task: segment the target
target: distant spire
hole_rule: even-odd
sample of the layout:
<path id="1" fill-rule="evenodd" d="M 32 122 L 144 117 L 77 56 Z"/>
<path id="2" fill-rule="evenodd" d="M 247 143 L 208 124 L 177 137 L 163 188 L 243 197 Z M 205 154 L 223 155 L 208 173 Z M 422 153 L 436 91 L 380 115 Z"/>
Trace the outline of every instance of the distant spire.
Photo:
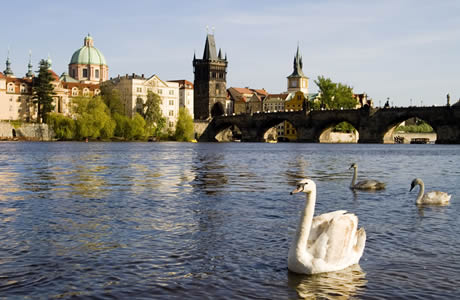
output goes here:
<path id="1" fill-rule="evenodd" d="M 218 58 L 222 60 L 222 54 L 221 49 L 219 49 Z"/>
<path id="2" fill-rule="evenodd" d="M 303 72 L 302 67 L 303 69 L 302 57 L 300 53 L 300 48 L 298 44 L 296 54 L 294 58 L 293 67 L 293 73 L 288 77 L 306 77 Z"/>
<path id="3" fill-rule="evenodd" d="M 48 57 L 46 61 L 48 66 L 48 70 L 49 68 L 51 71 L 52 67 L 51 69 L 52 63 L 52 61 L 50 57 L 50 55 L 48 52 Z"/>
<path id="4" fill-rule="evenodd" d="M 6 61 L 6 68 L 3 73 L 4 73 L 5 76 L 12 76 L 14 75 L 11 69 L 11 64 L 9 56 L 10 56 L 10 49 L 8 46 L 8 53 Z"/>
<path id="5" fill-rule="evenodd" d="M 31 50 L 29 50 L 29 56 L 28 71 L 26 74 L 26 77 L 30 77 L 29 78 L 34 76 L 34 74 L 32 70 L 32 66 L 33 68 L 31 61 Z"/>

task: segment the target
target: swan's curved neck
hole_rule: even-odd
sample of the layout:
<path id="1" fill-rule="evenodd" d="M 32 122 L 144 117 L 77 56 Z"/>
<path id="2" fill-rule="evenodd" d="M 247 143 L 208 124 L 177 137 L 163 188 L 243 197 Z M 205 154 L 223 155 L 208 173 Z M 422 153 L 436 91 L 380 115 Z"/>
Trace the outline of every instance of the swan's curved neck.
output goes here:
<path id="1" fill-rule="evenodd" d="M 357 167 L 354 167 L 354 173 L 352 178 L 351 187 L 355 187 L 354 186 L 356 182 L 357 176 Z"/>
<path id="2" fill-rule="evenodd" d="M 422 182 L 420 183 L 419 184 L 420 188 L 419 191 L 416 201 L 417 204 L 421 204 L 422 202 L 422 198 L 424 194 L 424 183 Z"/>
<path id="3" fill-rule="evenodd" d="M 307 244 L 310 231 L 315 207 L 316 197 L 316 190 L 314 190 L 307 194 L 307 198 L 306 203 L 304 209 L 301 214 L 299 225 L 297 228 L 296 237 L 296 252 L 305 252 L 307 249 Z"/>

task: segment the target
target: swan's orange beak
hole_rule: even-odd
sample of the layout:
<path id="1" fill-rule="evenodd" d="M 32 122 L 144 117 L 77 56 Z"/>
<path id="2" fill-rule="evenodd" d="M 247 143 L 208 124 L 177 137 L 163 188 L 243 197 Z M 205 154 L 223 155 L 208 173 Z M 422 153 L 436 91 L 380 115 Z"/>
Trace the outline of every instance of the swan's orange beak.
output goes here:
<path id="1" fill-rule="evenodd" d="M 303 187 L 302 185 L 298 185 L 294 190 L 290 192 L 290 195 L 292 195 L 303 191 Z"/>

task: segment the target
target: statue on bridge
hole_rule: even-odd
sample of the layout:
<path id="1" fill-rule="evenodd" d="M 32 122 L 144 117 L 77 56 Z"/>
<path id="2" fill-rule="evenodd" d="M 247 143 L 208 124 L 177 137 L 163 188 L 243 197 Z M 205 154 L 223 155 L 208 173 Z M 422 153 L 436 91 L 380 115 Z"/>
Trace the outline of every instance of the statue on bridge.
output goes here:
<path id="1" fill-rule="evenodd" d="M 450 106 L 450 94 L 448 93 L 446 97 L 447 97 L 447 106 Z"/>

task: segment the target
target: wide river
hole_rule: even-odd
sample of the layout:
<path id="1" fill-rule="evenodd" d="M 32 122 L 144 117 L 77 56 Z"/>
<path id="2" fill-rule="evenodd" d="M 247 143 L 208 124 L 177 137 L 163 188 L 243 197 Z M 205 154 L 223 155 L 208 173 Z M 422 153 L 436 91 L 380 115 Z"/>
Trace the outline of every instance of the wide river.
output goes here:
<path id="1" fill-rule="evenodd" d="M 332 298 L 379 299 L 410 298 L 452 299 L 460 297 L 460 145 L 402 145 L 263 143 L 156 143 L 1 142 L 0 147 L 0 298 L 185 299 L 263 299 Z M 298 180 L 310 176 L 317 184 L 316 214 L 342 209 L 355 213 L 367 233 L 366 248 L 359 264 L 340 272 L 310 276 L 291 274 L 287 268 L 287 253 L 305 201 L 305 194 L 289 195 Z M 416 177 L 423 178 L 427 190 L 438 189 L 452 194 L 451 204 L 443 207 L 417 207 L 414 202 L 419 189 L 409 192 L 411 180 Z M 353 192 L 349 189 L 352 173 L 348 168 L 353 161 L 359 164 L 358 178 L 372 178 L 386 182 L 388 188 L 381 192 Z"/>

